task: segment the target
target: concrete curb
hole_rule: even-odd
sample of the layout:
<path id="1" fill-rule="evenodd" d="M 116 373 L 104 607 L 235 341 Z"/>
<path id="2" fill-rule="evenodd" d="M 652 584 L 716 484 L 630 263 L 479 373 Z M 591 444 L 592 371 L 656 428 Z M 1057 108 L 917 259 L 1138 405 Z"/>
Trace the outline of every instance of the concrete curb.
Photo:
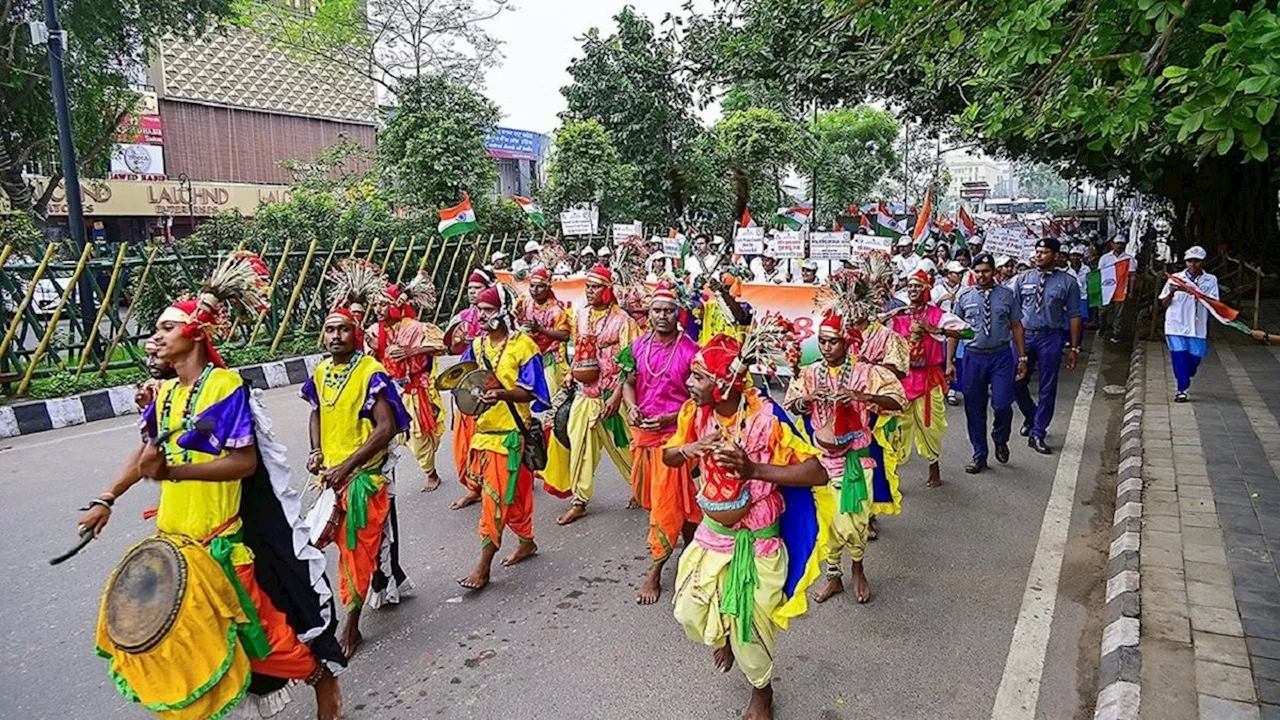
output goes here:
<path id="1" fill-rule="evenodd" d="M 1100 659 L 1095 720 L 1138 720 L 1140 704 L 1140 591 L 1141 583 L 1139 555 L 1141 540 L 1143 475 L 1142 433 L 1145 374 L 1145 344 L 1135 338 L 1126 386 L 1114 515 L 1110 547 Z"/>
<path id="2" fill-rule="evenodd" d="M 123 385 L 69 397 L 35 401 L 0 407 L 0 438 L 19 436 L 138 413 L 134 401 L 135 389 L 133 385 Z M 325 355 L 316 354 L 234 369 L 256 388 L 269 389 L 303 383 Z"/>

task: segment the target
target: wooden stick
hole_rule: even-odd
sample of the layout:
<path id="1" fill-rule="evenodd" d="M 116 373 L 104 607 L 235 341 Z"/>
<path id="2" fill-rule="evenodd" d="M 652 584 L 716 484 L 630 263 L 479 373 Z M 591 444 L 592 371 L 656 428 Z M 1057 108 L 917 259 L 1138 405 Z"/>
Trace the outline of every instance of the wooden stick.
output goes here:
<path id="1" fill-rule="evenodd" d="M 105 374 L 113 351 L 127 333 L 129 321 L 132 317 L 141 295 L 145 288 L 146 281 L 153 263 L 159 251 L 159 246 L 154 246 L 149 254 L 134 294 L 118 331 L 104 353 L 104 358 L 98 373 L 100 380 Z"/>
<path id="2" fill-rule="evenodd" d="M 270 348 L 270 352 L 273 356 L 278 348 L 288 327 L 294 307 L 297 301 L 307 273 L 313 258 L 318 240 L 318 236 L 313 236 L 306 255 L 300 272 L 286 307 L 285 311 Z"/>
<path id="3" fill-rule="evenodd" d="M 308 302 L 301 319 L 300 333 L 305 333 L 308 322 L 312 311 L 322 294 L 322 290 L 324 283 L 327 278 L 333 257 L 337 249 L 336 242 L 331 248 L 322 267 L 319 279 L 317 283 L 312 297 Z"/>
<path id="4" fill-rule="evenodd" d="M 416 236 L 411 236 L 410 242 L 400 266 L 395 280 L 396 284 L 400 284 L 402 281 L 410 260 L 411 256 L 416 244 Z"/>
<path id="5" fill-rule="evenodd" d="M 31 303 L 38 284 L 44 273 L 56 250 L 56 244 L 50 243 L 47 247 L 40 263 L 37 267 L 22 300 L 17 307 L 4 337 L 0 344 L 0 356 L 3 356 L 8 349 L 21 322 L 23 314 Z"/>
<path id="6" fill-rule="evenodd" d="M 55 331 L 62 313 L 85 267 L 92 252 L 93 245 L 86 243 L 79 260 L 77 267 L 65 288 L 45 330 L 40 342 L 30 358 L 22 380 L 17 390 L 19 397 L 26 393 L 39 361 L 46 350 Z"/>
<path id="7" fill-rule="evenodd" d="M 76 378 L 80 377 L 85 365 L 87 358 L 99 331 L 99 326 L 111 302 L 127 249 L 127 244 L 121 243 L 109 282 L 88 338 L 85 342 L 81 352 L 75 375 Z"/>
<path id="8" fill-rule="evenodd" d="M 453 274 L 457 259 L 464 243 L 464 239 L 459 237 L 453 256 L 451 259 L 446 275 L 444 286 L 447 290 L 448 278 Z M 442 306 L 438 304 L 434 313 L 432 322 L 436 324 L 439 312 Z M 447 243 L 447 238 L 443 240 Z M 437 269 L 439 264 L 437 260 Z M 440 254 L 443 256 L 444 252 Z"/>
<path id="9" fill-rule="evenodd" d="M 287 257 L 290 251 L 292 242 L 292 237 L 286 240 L 283 252 L 274 274 L 266 295 L 266 299 L 269 303 L 274 295 L 274 291 L 279 282 L 286 264 Z M 270 308 L 266 310 L 260 311 L 250 334 L 246 347 L 252 346 Z"/>
<path id="10" fill-rule="evenodd" d="M 386 268 L 395 249 L 399 238 L 393 238 L 387 249 L 380 267 L 380 269 L 385 275 Z"/>

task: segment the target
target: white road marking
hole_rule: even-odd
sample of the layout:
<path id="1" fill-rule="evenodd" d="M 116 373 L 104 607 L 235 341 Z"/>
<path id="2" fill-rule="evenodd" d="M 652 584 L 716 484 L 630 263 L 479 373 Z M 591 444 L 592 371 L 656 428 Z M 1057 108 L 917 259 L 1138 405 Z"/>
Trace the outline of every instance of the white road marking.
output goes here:
<path id="1" fill-rule="evenodd" d="M 137 429 L 136 416 L 134 421 L 127 424 L 106 428 L 99 429 L 32 443 L 15 444 L 7 447 L 0 447 L 0 453 L 29 450 L 56 444 L 64 443 L 88 437 L 114 432 L 125 429 Z M 8 441 L 21 442 L 21 436 L 7 439 Z"/>
<path id="2" fill-rule="evenodd" d="M 991 715 L 994 720 L 1035 719 L 1061 571 L 1090 413 L 1103 352 L 1095 346 L 1085 369 L 1071 415 L 1065 441 L 1060 452 L 1058 464 L 1018 617 L 1013 633 L 1004 671 Z"/>

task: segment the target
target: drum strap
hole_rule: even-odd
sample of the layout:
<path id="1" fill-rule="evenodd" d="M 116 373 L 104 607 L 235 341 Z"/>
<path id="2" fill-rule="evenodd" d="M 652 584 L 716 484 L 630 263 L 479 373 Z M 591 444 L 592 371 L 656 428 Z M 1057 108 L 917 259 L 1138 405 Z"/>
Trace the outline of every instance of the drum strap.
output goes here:
<path id="1" fill-rule="evenodd" d="M 239 626 L 238 633 L 247 653 L 255 659 L 264 659 L 271 653 L 270 645 L 253 600 L 240 580 L 231 558 L 235 545 L 243 540 L 243 534 L 238 532 L 229 536 L 215 536 L 207 543 L 211 554 L 220 565 L 235 591 L 248 622 Z"/>

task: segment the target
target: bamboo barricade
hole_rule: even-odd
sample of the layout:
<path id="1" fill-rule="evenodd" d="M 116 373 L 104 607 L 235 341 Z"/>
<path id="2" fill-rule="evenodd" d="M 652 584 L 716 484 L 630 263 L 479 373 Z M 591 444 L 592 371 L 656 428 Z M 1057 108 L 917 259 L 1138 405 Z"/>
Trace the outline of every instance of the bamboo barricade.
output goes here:
<path id="1" fill-rule="evenodd" d="M 380 271 L 385 275 L 387 267 L 398 242 L 398 238 L 393 238 L 383 258 L 383 260 L 380 266 Z"/>
<path id="2" fill-rule="evenodd" d="M 30 305 L 38 284 L 45 272 L 57 248 L 56 244 L 51 243 L 47 246 L 41 261 L 34 272 L 31 280 L 22 300 L 16 308 L 2 341 L 0 341 L 0 356 L 3 356 L 8 349 L 21 323 L 22 317 Z"/>
<path id="3" fill-rule="evenodd" d="M 292 243 L 292 238 L 287 238 L 285 243 L 282 255 L 277 265 L 271 283 L 267 291 L 266 299 L 268 303 L 272 300 L 276 288 L 284 271 Z M 267 310 L 260 312 L 250 333 L 246 347 L 251 347 L 256 339 L 258 333 L 270 309 Z"/>
<path id="4" fill-rule="evenodd" d="M 106 289 L 89 335 L 82 348 L 74 377 L 79 378 L 83 371 L 86 362 L 99 332 L 100 325 L 107 311 L 111 306 L 111 302 L 120 273 L 123 261 L 127 252 L 127 244 L 121 243 L 108 285 Z"/>
<path id="5" fill-rule="evenodd" d="M 12 250 L 12 244 L 6 244 L 0 251 L 0 268 L 2 268 L 7 260 L 11 254 Z"/>
<path id="6" fill-rule="evenodd" d="M 395 282 L 397 285 L 401 283 L 405 272 L 410 261 L 412 253 L 415 248 L 416 242 L 416 236 L 411 236 L 409 245 L 406 251 L 398 270 Z"/>
<path id="7" fill-rule="evenodd" d="M 318 240 L 318 236 L 314 236 L 306 254 L 298 277 L 270 348 L 270 352 L 273 356 L 278 348 L 288 327 L 294 308 L 313 258 Z"/>
<path id="8" fill-rule="evenodd" d="M 416 272 L 420 273 L 425 269 L 435 243 L 436 237 L 432 235 L 429 239 L 421 260 L 418 264 Z M 437 259 L 436 266 L 439 264 L 439 259 Z M 433 283 L 434 281 L 434 274 L 433 276 Z M 434 273 L 434 268 L 432 272 Z"/>
<path id="9" fill-rule="evenodd" d="M 448 285 L 448 278 L 453 274 L 457 259 L 464 243 L 463 237 L 460 237 L 447 270 L 444 285 L 446 289 Z M 433 317 L 432 322 L 438 324 L 438 315 L 443 305 L 437 304 Z M 452 318 L 452 313 L 447 317 Z M 441 257 L 445 254 L 442 251 Z M 447 239 L 441 238 L 447 242 Z M 436 263 L 438 268 L 439 262 Z M 434 279 L 434 271 L 433 273 L 433 281 Z"/>
<path id="10" fill-rule="evenodd" d="M 455 294 L 455 299 L 449 313 L 448 317 L 451 318 L 457 314 L 461 300 L 465 294 L 466 284 L 465 278 L 460 287 L 460 291 Z M 473 246 L 467 262 L 464 266 L 464 271 L 475 265 L 479 248 L 479 242 Z M 490 234 L 485 245 L 484 256 L 487 256 L 492 245 L 493 235 Z M 448 279 L 446 277 L 446 288 Z"/>
<path id="11" fill-rule="evenodd" d="M 321 289 L 330 269 L 332 261 L 338 247 L 336 243 L 331 246 L 321 270 L 320 276 L 317 283 L 311 299 L 306 303 L 301 320 L 300 332 L 305 332 L 310 313 L 317 299 L 321 294 Z M 303 284 L 304 280 L 299 282 L 299 285 Z"/>
<path id="12" fill-rule="evenodd" d="M 133 315 L 142 293 L 145 289 L 146 281 L 159 250 L 159 246 L 154 246 L 148 256 L 130 304 L 121 322 L 120 327 L 109 346 L 105 349 L 103 360 L 99 368 L 98 375 L 99 379 L 104 377 L 108 367 L 112 353 L 128 332 L 128 324 Z"/>
<path id="13" fill-rule="evenodd" d="M 375 237 L 369 250 L 364 261 L 372 263 L 373 256 L 375 254 L 380 242 L 379 238 Z"/>
<path id="14" fill-rule="evenodd" d="M 26 393 L 41 357 L 46 351 L 62 313 L 73 292 L 92 252 L 93 245 L 86 243 L 76 268 L 72 276 L 69 280 L 49 321 L 46 326 L 45 331 L 38 345 L 29 359 L 23 378 L 17 390 L 17 395 L 22 396 Z"/>
<path id="15" fill-rule="evenodd" d="M 322 302 L 323 298 L 323 287 L 325 283 L 329 278 L 329 273 L 327 268 L 319 280 L 306 312 L 303 317 L 301 330 L 305 333 L 312 312 L 318 303 Z M 353 243 L 347 256 L 345 259 L 349 260 L 356 257 L 359 249 L 359 241 L 357 238 Z"/>

